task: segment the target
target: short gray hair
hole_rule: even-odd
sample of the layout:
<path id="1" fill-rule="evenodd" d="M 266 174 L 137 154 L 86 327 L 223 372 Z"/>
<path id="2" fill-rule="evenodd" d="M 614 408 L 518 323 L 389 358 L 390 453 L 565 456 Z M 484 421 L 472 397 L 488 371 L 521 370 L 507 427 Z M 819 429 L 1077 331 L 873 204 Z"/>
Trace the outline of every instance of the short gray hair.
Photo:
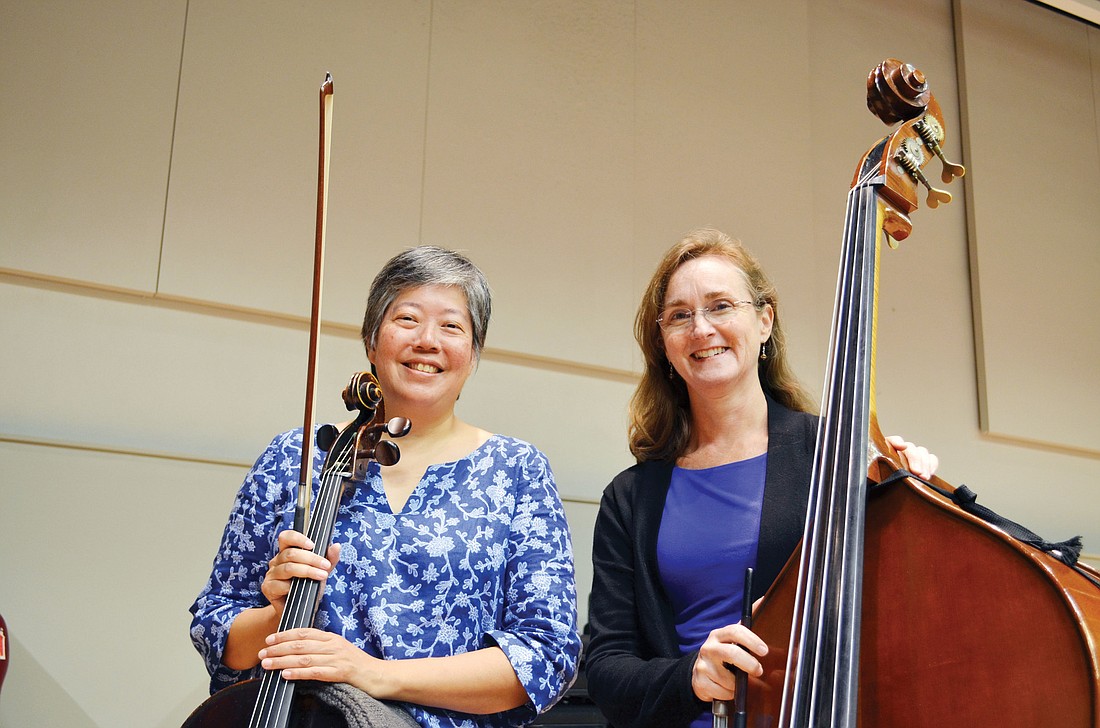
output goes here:
<path id="1" fill-rule="evenodd" d="M 488 282 L 481 270 L 465 256 L 457 252 L 434 246 L 425 245 L 411 248 L 391 258 L 376 275 L 369 293 L 361 333 L 361 337 L 367 349 L 374 348 L 378 331 L 388 308 L 400 294 L 409 289 L 427 285 L 444 285 L 458 287 L 464 294 L 473 329 L 473 347 L 475 356 L 479 358 L 484 345 L 491 313 L 491 294 Z"/>

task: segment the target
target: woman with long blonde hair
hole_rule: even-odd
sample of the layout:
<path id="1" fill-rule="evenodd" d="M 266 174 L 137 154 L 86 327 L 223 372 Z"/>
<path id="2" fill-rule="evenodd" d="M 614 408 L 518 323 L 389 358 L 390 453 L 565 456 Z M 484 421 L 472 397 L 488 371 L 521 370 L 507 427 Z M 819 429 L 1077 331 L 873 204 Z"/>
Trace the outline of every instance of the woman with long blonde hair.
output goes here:
<path id="1" fill-rule="evenodd" d="M 630 405 L 629 446 L 639 463 L 619 474 L 604 491 L 595 529 L 593 552 L 594 580 L 589 605 L 590 642 L 587 667 L 588 691 L 615 728 L 708 728 L 711 724 L 710 701 L 734 699 L 735 681 L 727 663 L 758 677 L 767 644 L 739 622 L 744 568 L 754 567 L 756 592 L 763 595 L 797 545 L 803 532 L 817 424 L 814 404 L 789 367 L 777 293 L 753 256 L 738 242 L 711 228 L 689 233 L 665 254 L 644 295 L 635 320 L 635 335 L 645 359 L 645 370 Z M 890 438 L 913 473 L 930 478 L 938 460 L 924 449 L 896 437 Z"/>

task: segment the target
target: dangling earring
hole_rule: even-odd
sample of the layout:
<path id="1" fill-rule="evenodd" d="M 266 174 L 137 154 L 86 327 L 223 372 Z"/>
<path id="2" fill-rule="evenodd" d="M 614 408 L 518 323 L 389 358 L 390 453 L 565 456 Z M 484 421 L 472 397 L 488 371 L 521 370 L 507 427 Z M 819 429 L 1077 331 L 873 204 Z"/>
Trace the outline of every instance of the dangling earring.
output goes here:
<path id="1" fill-rule="evenodd" d="M 670 380 L 674 380 L 675 376 L 675 371 L 673 366 L 670 361 L 669 364 L 669 371 L 668 376 Z"/>
<path id="2" fill-rule="evenodd" d="M 761 343 L 760 360 L 767 360 L 768 357 L 766 347 L 767 342 Z"/>

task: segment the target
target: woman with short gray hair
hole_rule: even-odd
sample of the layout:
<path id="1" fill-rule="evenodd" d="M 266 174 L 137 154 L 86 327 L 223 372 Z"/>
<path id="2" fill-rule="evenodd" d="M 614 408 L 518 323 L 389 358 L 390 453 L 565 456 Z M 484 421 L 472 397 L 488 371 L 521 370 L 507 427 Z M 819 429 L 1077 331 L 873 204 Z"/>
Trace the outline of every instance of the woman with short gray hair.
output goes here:
<path id="1" fill-rule="evenodd" d="M 369 294 L 360 336 L 368 348 L 372 345 L 385 313 L 396 297 L 406 289 L 427 285 L 444 285 L 458 287 L 464 293 L 472 327 L 474 352 L 479 357 L 484 345 L 491 313 L 491 294 L 488 282 L 483 273 L 466 257 L 456 252 L 434 246 L 419 246 L 392 258 L 376 275 Z"/>
<path id="2" fill-rule="evenodd" d="M 248 474 L 234 504 L 210 579 L 193 605 L 192 638 L 212 677 L 211 692 L 269 670 L 280 670 L 284 679 L 322 686 L 315 695 L 331 704 L 352 702 L 357 713 L 383 716 L 355 726 L 523 726 L 556 702 L 572 682 L 580 653 L 570 532 L 546 455 L 528 443 L 470 425 L 456 417 L 455 404 L 483 349 L 491 308 L 491 294 L 483 273 L 463 254 L 424 245 L 399 254 L 386 263 L 372 284 L 361 332 L 366 352 L 384 394 L 387 415 L 407 417 L 413 426 L 401 442 L 401 460 L 384 468 L 371 461 L 366 482 L 347 493 L 337 515 L 332 546 L 322 558 L 305 535 L 292 529 L 302 441 L 301 427 L 276 437 Z M 325 584 L 313 629 L 277 632 L 292 577 L 312 578 Z"/>

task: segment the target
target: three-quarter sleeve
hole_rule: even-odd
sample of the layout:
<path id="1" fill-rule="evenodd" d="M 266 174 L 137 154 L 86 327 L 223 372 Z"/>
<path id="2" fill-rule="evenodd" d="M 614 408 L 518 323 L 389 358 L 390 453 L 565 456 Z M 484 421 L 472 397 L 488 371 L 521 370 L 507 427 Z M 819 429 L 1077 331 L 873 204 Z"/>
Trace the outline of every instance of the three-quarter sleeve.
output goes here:
<path id="1" fill-rule="evenodd" d="M 497 469 L 492 487 L 511 487 L 515 494 L 515 511 L 503 549 L 506 560 L 503 612 L 499 627 L 486 635 L 503 650 L 528 694 L 534 713 L 543 712 L 556 702 L 570 686 L 575 678 L 581 646 L 577 625 L 575 576 L 569 528 L 549 463 L 543 454 L 529 445 L 517 452 L 517 467 L 510 471 Z M 509 484 L 504 481 L 513 476 L 517 482 Z"/>
<path id="2" fill-rule="evenodd" d="M 297 430 L 277 436 L 262 453 L 247 474 L 236 496 L 207 582 L 190 608 L 193 617 L 190 629 L 191 639 L 204 661 L 211 678 L 210 693 L 244 679 L 257 676 L 263 671 L 258 667 L 245 671 L 231 670 L 223 665 L 222 660 L 231 623 L 243 610 L 269 604 L 260 589 L 270 561 L 275 551 L 277 535 L 293 504 L 288 502 L 287 494 L 294 491 L 287 485 L 296 482 L 301 450 L 301 431 Z"/>

